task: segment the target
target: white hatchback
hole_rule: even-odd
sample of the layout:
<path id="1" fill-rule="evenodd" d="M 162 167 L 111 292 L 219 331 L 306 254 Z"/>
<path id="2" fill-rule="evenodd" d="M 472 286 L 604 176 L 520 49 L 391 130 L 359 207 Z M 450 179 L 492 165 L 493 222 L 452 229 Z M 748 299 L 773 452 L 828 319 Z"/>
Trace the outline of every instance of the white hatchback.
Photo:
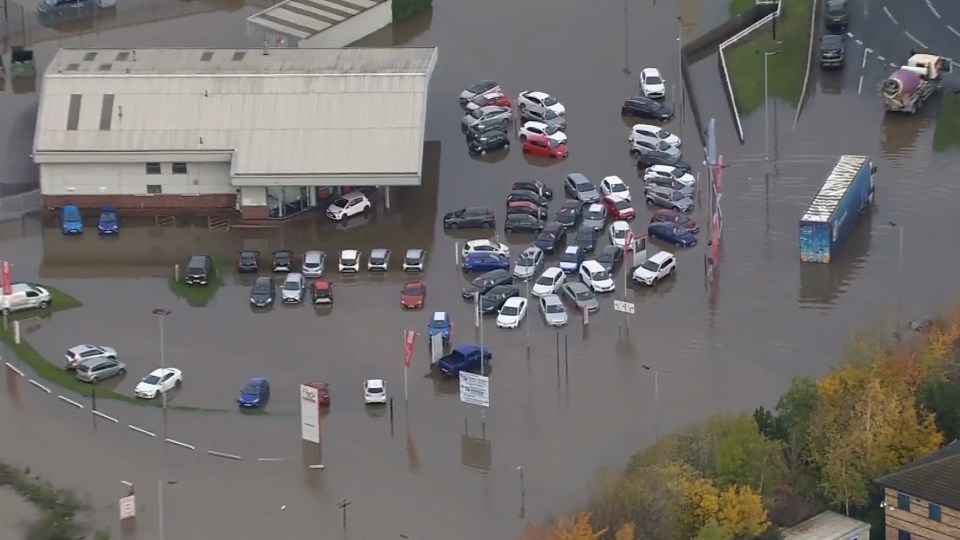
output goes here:
<path id="1" fill-rule="evenodd" d="M 520 322 L 526 317 L 528 303 L 527 299 L 522 297 L 512 297 L 507 299 L 499 311 L 497 318 L 496 323 L 499 328 L 511 329 L 519 327 Z"/>
<path id="2" fill-rule="evenodd" d="M 659 99 L 665 97 L 665 82 L 658 69 L 653 67 L 648 67 L 641 70 L 640 83 L 641 93 L 646 97 L 654 99 Z"/>
<path id="3" fill-rule="evenodd" d="M 385 382 L 381 379 L 371 379 L 364 382 L 363 387 L 365 404 L 383 404 L 387 403 L 387 396 L 385 386 Z"/>
<path id="4" fill-rule="evenodd" d="M 629 188 L 623 180 L 617 176 L 607 176 L 601 181 L 600 185 L 601 191 L 604 196 L 616 196 L 628 201 L 632 200 Z"/>
<path id="5" fill-rule="evenodd" d="M 465 244 L 461 251 L 461 256 L 464 260 L 472 253 L 494 253 L 510 258 L 510 250 L 508 246 L 493 240 L 486 239 L 470 240 Z"/>
<path id="6" fill-rule="evenodd" d="M 183 375 L 181 370 L 174 368 L 160 368 L 153 371 L 142 379 L 136 386 L 134 391 L 135 397 L 145 399 L 155 399 L 159 394 L 163 394 L 180 386 L 183 381 Z"/>
<path id="7" fill-rule="evenodd" d="M 362 192 L 354 191 L 341 196 L 331 203 L 326 212 L 327 217 L 335 221 L 339 221 L 353 216 L 358 215 L 370 210 L 372 205 L 368 198 Z"/>
<path id="8" fill-rule="evenodd" d="M 609 272 L 596 260 L 586 260 L 580 266 L 580 277 L 582 282 L 596 293 L 600 293 L 613 292 L 615 289 L 615 285 Z"/>
<path id="9" fill-rule="evenodd" d="M 560 289 L 565 280 L 566 276 L 564 272 L 559 267 L 549 267 L 536 279 L 530 293 L 537 297 L 549 294 L 553 294 Z"/>
<path id="10" fill-rule="evenodd" d="M 341 251 L 338 264 L 339 273 L 358 273 L 360 269 L 360 255 L 357 250 L 349 249 Z"/>
<path id="11" fill-rule="evenodd" d="M 291 273 L 287 275 L 281 288 L 281 298 L 283 303 L 302 303 L 306 290 L 306 285 L 304 275 L 300 273 Z"/>
<path id="12" fill-rule="evenodd" d="M 665 129 L 659 126 L 644 124 L 635 124 L 631 129 L 628 139 L 629 143 L 639 140 L 643 140 L 652 143 L 664 142 L 672 146 L 681 147 L 681 141 L 680 137 Z"/>
<path id="13" fill-rule="evenodd" d="M 696 184 L 696 180 L 693 175 L 675 167 L 668 165 L 654 165 L 647 168 L 644 174 L 644 181 L 649 182 L 654 179 L 662 178 L 675 180 L 685 186 L 691 187 Z"/>
<path id="14" fill-rule="evenodd" d="M 547 93 L 538 91 L 524 91 L 519 94 L 518 99 L 518 108 L 524 108 L 531 107 L 548 109 L 557 115 L 561 116 L 565 114 L 565 108 L 563 104 L 559 102 L 556 98 Z"/>
<path id="15" fill-rule="evenodd" d="M 608 230 L 608 235 L 612 245 L 616 246 L 622 249 L 624 249 L 626 245 L 628 236 L 632 233 L 629 224 L 625 221 L 615 221 L 610 226 Z"/>
<path id="16" fill-rule="evenodd" d="M 568 141 L 566 134 L 560 130 L 558 125 L 534 121 L 528 121 L 521 126 L 518 132 L 518 138 L 523 141 L 532 136 L 544 136 L 559 144 L 564 144 Z"/>

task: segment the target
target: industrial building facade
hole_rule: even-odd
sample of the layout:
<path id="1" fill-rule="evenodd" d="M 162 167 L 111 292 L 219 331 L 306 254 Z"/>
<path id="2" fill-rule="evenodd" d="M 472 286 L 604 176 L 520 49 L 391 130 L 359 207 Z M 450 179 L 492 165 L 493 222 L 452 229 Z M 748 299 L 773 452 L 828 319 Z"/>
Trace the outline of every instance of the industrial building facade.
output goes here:
<path id="1" fill-rule="evenodd" d="M 40 171 L 41 194 L 46 208 L 59 208 L 71 203 L 86 209 L 104 206 L 159 210 L 236 208 L 245 219 L 283 218 L 318 205 L 344 188 L 410 186 L 420 184 L 427 91 L 438 53 L 435 48 L 351 49 L 182 49 L 61 49 L 44 74 L 33 154 Z"/>
<path id="2" fill-rule="evenodd" d="M 345 47 L 392 23 L 392 0 L 285 0 L 248 17 L 248 35 L 256 46 L 267 42 L 270 46 L 300 48 L 336 48 Z"/>

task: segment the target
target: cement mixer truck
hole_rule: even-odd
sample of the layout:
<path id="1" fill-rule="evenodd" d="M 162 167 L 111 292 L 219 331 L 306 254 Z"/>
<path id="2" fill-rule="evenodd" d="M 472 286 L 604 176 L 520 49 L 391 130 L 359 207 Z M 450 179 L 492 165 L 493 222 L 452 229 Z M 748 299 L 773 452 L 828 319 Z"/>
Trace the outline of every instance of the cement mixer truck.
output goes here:
<path id="1" fill-rule="evenodd" d="M 919 109 L 921 104 L 930 97 L 939 86 L 944 73 L 948 73 L 951 68 L 951 61 L 944 57 L 928 54 L 913 54 L 909 59 L 906 65 L 902 66 L 893 73 L 883 82 L 881 90 L 886 111 L 907 112 L 914 115 Z"/>

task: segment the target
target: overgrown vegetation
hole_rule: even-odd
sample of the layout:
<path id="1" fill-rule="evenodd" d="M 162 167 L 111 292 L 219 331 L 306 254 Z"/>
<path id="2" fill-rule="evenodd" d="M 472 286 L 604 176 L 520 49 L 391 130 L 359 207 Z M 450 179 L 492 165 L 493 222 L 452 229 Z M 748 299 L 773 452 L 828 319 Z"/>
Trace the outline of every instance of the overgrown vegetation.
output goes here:
<path id="1" fill-rule="evenodd" d="M 766 52 L 776 52 L 767 58 L 767 84 L 770 98 L 778 98 L 794 106 L 798 104 L 801 95 L 808 58 L 810 34 L 810 24 L 813 6 L 810 0 L 782 0 L 782 13 L 776 24 L 776 41 L 769 26 L 759 30 L 738 44 L 725 50 L 725 59 L 739 113 L 744 116 L 760 108 L 764 102 L 764 58 Z M 746 2 L 735 0 L 731 6 L 731 12 Z"/>
<path id="2" fill-rule="evenodd" d="M 394 0 L 392 4 L 392 16 L 394 24 L 401 22 L 424 10 L 432 7 L 432 0 Z"/>
<path id="3" fill-rule="evenodd" d="M 661 540 L 781 539 L 781 528 L 791 526 L 829 508 L 870 522 L 881 532 L 883 514 L 876 511 L 882 492 L 872 481 L 937 449 L 960 436 L 960 308 L 917 336 L 917 341 L 899 346 L 879 336 L 860 337 L 844 353 L 843 364 L 818 381 L 798 377 L 771 411 L 760 406 L 752 415 L 715 416 L 678 434 L 668 436 L 633 457 L 622 473 L 602 473 L 584 514 L 560 519 L 555 526 L 530 525 L 521 540 L 632 540 L 652 537 Z"/>
<path id="4" fill-rule="evenodd" d="M 0 462 L 0 485 L 9 487 L 22 497 L 37 507 L 40 512 L 40 518 L 28 527 L 27 540 L 75 540 L 82 537 L 82 528 L 76 521 L 76 515 L 88 508 L 71 491 L 57 488 L 35 476 L 31 476 L 29 469 L 21 470 Z"/>
<path id="5" fill-rule="evenodd" d="M 733 17 L 747 12 L 756 5 L 756 0 L 731 0 L 729 8 L 729 13 L 731 17 Z"/>
<path id="6" fill-rule="evenodd" d="M 184 276 L 187 269 L 185 265 L 181 265 L 179 269 L 179 276 L 171 275 L 168 281 L 168 286 L 175 296 L 186 300 L 187 304 L 193 307 L 205 307 L 216 295 L 218 291 L 224 283 L 222 273 L 223 263 L 223 259 L 219 257 L 213 257 L 214 270 L 213 275 L 210 279 L 208 285 L 204 286 L 187 285 L 184 280 Z"/>
<path id="7" fill-rule="evenodd" d="M 945 91 L 941 109 L 934 136 L 933 143 L 934 150 L 939 152 L 947 150 L 955 146 L 960 146 L 960 91 Z"/>

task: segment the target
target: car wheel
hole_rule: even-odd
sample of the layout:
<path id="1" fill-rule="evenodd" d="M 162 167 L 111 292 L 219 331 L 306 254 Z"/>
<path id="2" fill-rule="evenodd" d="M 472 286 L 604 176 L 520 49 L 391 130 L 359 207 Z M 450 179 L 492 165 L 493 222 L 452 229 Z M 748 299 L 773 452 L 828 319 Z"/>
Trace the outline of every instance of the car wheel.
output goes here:
<path id="1" fill-rule="evenodd" d="M 485 150 L 481 150 L 480 153 L 481 156 L 483 156 L 487 154 L 487 151 Z"/>
<path id="2" fill-rule="evenodd" d="M 8 316 L 11 314 L 11 310 L 8 308 L 4 308 L 2 311 L 2 315 L 7 316 Z"/>
<path id="3" fill-rule="evenodd" d="M 481 226 L 482 228 L 486 229 L 491 227 L 491 223 L 487 222 L 483 222 Z"/>
<path id="4" fill-rule="evenodd" d="M 680 212 L 680 208 L 676 206 L 675 206 L 671 208 L 673 209 L 672 210 L 679 212 Z"/>
<path id="5" fill-rule="evenodd" d="M 504 145 L 504 149 L 505 149 L 509 150 L 510 146 L 510 144 L 508 143 Z"/>
<path id="6" fill-rule="evenodd" d="M 454 223 L 450 223 L 448 227 L 450 229 L 457 229 L 459 228 L 459 224 L 455 222 Z"/>
<path id="7" fill-rule="evenodd" d="M 646 198 L 646 204 L 651 205 L 655 204 L 654 203 L 654 200 L 650 198 Z"/>
<path id="8" fill-rule="evenodd" d="M 521 140 L 519 141 L 525 142 L 527 140 L 527 136 L 525 135 L 520 135 L 519 139 Z"/>
<path id="9" fill-rule="evenodd" d="M 179 388 L 182 384 L 182 379 L 178 379 L 175 383 L 175 388 Z"/>
<path id="10" fill-rule="evenodd" d="M 117 371 L 118 376 L 123 376 L 126 372 L 127 371 L 123 368 L 122 368 Z"/>
<path id="11" fill-rule="evenodd" d="M 90 383 L 93 384 L 97 383 L 99 380 L 99 378 L 95 376 L 94 376 L 90 378 Z"/>
<path id="12" fill-rule="evenodd" d="M 522 150 L 522 151 L 524 154 L 528 154 L 529 152 L 529 150 L 528 149 L 524 147 Z"/>
<path id="13" fill-rule="evenodd" d="M 45 309 L 49 306 L 49 302 L 45 301 L 42 301 L 39 305 L 40 309 Z"/>

